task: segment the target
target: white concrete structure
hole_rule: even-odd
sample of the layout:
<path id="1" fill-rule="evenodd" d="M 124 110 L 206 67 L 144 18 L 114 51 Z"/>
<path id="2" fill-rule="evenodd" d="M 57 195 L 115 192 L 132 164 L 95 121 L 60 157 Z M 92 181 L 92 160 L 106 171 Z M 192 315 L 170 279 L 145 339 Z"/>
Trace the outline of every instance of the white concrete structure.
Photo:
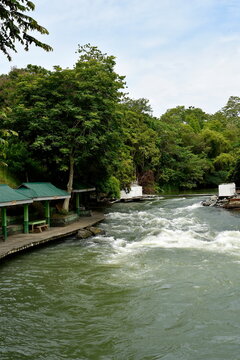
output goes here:
<path id="1" fill-rule="evenodd" d="M 132 183 L 130 192 L 125 192 L 127 191 L 123 190 L 120 192 L 120 199 L 124 200 L 126 199 L 130 199 L 138 197 L 141 197 L 143 194 L 142 190 L 142 186 L 140 186 L 136 184 L 133 184 Z"/>
<path id="2" fill-rule="evenodd" d="M 220 184 L 218 187 L 218 196 L 221 197 L 230 197 L 236 194 L 236 187 L 235 183 L 229 183 L 227 184 Z"/>

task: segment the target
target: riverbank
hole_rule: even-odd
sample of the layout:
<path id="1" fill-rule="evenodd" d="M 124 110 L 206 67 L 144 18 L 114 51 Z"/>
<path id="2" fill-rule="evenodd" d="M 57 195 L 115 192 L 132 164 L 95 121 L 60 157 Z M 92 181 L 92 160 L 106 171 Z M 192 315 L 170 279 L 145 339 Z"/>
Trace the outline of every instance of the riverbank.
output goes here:
<path id="1" fill-rule="evenodd" d="M 87 227 L 92 226 L 104 220 L 104 214 L 101 212 L 94 211 L 91 217 L 85 217 L 81 218 L 76 222 L 72 224 L 62 227 L 52 227 L 47 230 L 40 233 L 18 234 L 7 237 L 9 238 L 4 242 L 0 242 L 0 260 L 1 260 L 9 256 L 23 251 L 30 248 L 39 246 L 45 243 L 49 242 L 72 235 L 77 234 L 78 230 L 83 229 Z"/>

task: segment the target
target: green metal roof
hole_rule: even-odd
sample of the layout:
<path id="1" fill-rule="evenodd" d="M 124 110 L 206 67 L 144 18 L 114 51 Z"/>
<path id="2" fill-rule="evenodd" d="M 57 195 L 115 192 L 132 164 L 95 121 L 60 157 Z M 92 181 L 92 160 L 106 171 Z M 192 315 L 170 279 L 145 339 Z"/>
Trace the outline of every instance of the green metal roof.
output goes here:
<path id="1" fill-rule="evenodd" d="M 34 198 L 32 199 L 36 201 L 47 200 L 53 200 L 69 198 L 70 196 L 71 195 L 67 192 L 56 187 L 52 184 L 48 182 L 29 182 L 21 184 L 17 191 L 22 194 L 29 197 Z"/>
<path id="2" fill-rule="evenodd" d="M 8 206 L 12 206 L 27 203 L 32 203 L 33 201 L 32 199 L 27 197 L 23 194 L 19 193 L 18 191 L 13 189 L 7 185 L 5 184 L 0 184 L 0 207 Z"/>
<path id="3" fill-rule="evenodd" d="M 37 197 L 37 196 L 36 192 L 28 188 L 22 187 L 21 187 L 16 190 L 17 192 L 26 196 L 32 199 L 33 198 Z"/>

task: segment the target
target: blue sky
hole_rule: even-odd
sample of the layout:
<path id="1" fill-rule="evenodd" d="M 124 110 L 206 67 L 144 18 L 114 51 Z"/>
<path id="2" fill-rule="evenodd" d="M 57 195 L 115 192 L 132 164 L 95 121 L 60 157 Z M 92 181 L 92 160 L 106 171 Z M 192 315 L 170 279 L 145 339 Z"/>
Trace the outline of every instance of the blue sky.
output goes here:
<path id="1" fill-rule="evenodd" d="M 87 43 L 98 46 L 100 50 L 116 57 L 117 64 L 116 70 L 120 75 L 125 75 L 128 87 L 129 96 L 133 98 L 148 98 L 156 116 L 164 113 L 167 109 L 180 105 L 200 107 L 208 113 L 213 113 L 223 107 L 231 95 L 240 96 L 240 0 L 50 0 L 33 0 L 36 6 L 35 11 L 30 14 L 43 26 L 49 30 L 49 36 L 35 36 L 54 47 L 53 53 L 47 53 L 32 46 L 28 53 L 19 47 L 18 54 L 13 54 L 13 60 L 10 64 L 1 54 L 0 65 L 1 73 L 7 73 L 12 66 L 23 67 L 30 63 L 40 65 L 51 70 L 54 65 L 59 65 L 64 68 L 73 66 L 77 59 L 76 51 L 78 44 L 83 45 Z"/>

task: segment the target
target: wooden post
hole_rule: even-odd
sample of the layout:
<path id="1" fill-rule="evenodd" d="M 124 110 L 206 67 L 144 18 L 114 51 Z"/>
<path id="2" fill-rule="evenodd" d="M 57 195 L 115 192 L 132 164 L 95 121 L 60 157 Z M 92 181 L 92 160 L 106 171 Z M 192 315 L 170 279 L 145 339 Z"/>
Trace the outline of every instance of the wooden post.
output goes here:
<path id="1" fill-rule="evenodd" d="M 28 204 L 24 204 L 24 232 L 25 234 L 29 233 L 29 206 Z"/>
<path id="2" fill-rule="evenodd" d="M 49 201 L 45 201 L 45 214 L 46 222 L 50 228 L 50 203 Z"/>
<path id="3" fill-rule="evenodd" d="M 80 214 L 80 194 L 78 193 L 76 193 L 76 212 L 79 216 Z"/>
<path id="4" fill-rule="evenodd" d="M 2 231 L 4 242 L 7 238 L 7 214 L 6 207 L 4 207 L 1 209 L 2 219 Z"/>

